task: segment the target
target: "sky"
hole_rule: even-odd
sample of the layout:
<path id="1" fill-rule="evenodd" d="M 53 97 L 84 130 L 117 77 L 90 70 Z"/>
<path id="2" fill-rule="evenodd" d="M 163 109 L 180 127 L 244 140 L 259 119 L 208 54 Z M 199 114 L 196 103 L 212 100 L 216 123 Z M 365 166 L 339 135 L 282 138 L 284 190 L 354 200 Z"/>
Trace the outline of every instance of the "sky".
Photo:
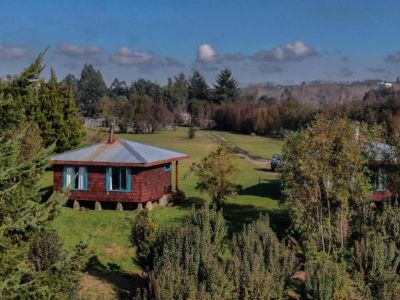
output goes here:
<path id="1" fill-rule="evenodd" d="M 252 84 L 270 82 L 281 84 L 289 84 L 320 80 L 353 81 L 367 79 L 379 79 L 394 80 L 400 75 L 400 1 L 371 1 L 367 0 L 335 1 L 284 0 L 274 1 L 237 0 L 223 1 L 166 0 L 162 1 L 109 1 L 0 0 L 0 77 L 21 72 L 40 52 L 49 47 L 44 59 L 46 67 L 44 75 L 48 76 L 50 67 L 54 68 L 60 80 L 70 72 L 79 78 L 84 63 L 92 64 L 101 71 L 108 85 L 115 78 L 129 82 L 141 78 L 150 79 L 164 85 L 167 78 L 182 72 L 189 74 L 196 70 L 202 72 L 211 84 L 220 70 L 226 67 L 230 68 L 241 86 Z"/>

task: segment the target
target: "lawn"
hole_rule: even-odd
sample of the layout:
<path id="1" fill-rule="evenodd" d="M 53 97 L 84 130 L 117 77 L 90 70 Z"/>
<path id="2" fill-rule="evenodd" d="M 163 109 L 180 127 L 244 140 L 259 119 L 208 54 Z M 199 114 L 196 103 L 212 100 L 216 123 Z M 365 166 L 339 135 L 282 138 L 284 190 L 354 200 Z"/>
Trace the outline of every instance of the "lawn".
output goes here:
<path id="1" fill-rule="evenodd" d="M 265 137 L 252 135 L 236 134 L 234 133 L 217 131 L 216 133 L 224 138 L 231 143 L 254 155 L 267 159 L 271 159 L 273 154 L 281 151 L 283 143 L 283 141 L 281 140 Z"/>
<path id="2" fill-rule="evenodd" d="M 138 266 L 133 262 L 134 250 L 130 247 L 128 238 L 132 221 L 136 213 L 132 211 L 117 212 L 109 210 L 100 211 L 77 211 L 64 207 L 54 222 L 53 226 L 60 234 L 67 249 L 73 248 L 79 241 L 84 240 L 88 241 L 90 250 L 105 267 L 112 269 L 117 269 L 128 272 L 139 272 Z M 237 179 L 237 184 L 242 185 L 243 189 L 238 195 L 230 197 L 224 207 L 224 214 L 228 222 L 230 234 L 241 229 L 244 223 L 250 222 L 260 214 L 269 212 L 274 229 L 280 230 L 285 222 L 285 214 L 278 208 L 279 190 L 279 184 L 276 174 L 271 173 L 247 160 L 237 158 L 237 164 L 240 169 L 240 174 Z M 195 190 L 196 176 L 187 173 L 191 164 L 203 157 L 218 146 L 207 131 L 197 131 L 195 138 L 191 140 L 187 139 L 187 128 L 178 128 L 177 130 L 167 131 L 161 133 L 136 135 L 128 134 L 119 135 L 119 137 L 166 148 L 188 154 L 190 158 L 180 162 L 180 188 L 185 191 L 189 199 L 187 204 L 164 208 L 157 208 L 152 211 L 153 216 L 161 226 L 168 226 L 181 223 L 184 218 L 190 211 L 193 204 L 197 204 L 208 200 L 206 196 Z M 265 157 L 269 157 L 269 153 L 278 152 L 280 148 L 281 143 L 269 138 L 222 133 L 231 142 L 253 154 L 259 155 L 265 150 Z M 43 187 L 51 185 L 51 173 L 47 173 L 42 181 Z"/>

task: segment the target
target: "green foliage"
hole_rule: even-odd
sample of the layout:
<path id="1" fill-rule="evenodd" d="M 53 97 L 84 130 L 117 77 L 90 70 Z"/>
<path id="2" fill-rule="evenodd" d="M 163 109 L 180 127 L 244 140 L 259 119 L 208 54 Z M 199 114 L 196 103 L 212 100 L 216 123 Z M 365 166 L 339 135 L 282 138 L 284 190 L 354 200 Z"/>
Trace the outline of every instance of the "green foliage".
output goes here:
<path id="1" fill-rule="evenodd" d="M 154 268 L 149 274 L 151 295 L 156 299 L 220 299 L 229 298 L 232 291 L 232 285 L 229 281 L 225 272 L 221 257 L 223 253 L 223 241 L 226 235 L 227 230 L 222 213 L 204 206 L 201 210 L 195 211 L 187 220 L 182 228 L 176 228 L 163 232 L 159 238 L 156 249 L 156 254 L 154 262 Z"/>
<path id="2" fill-rule="evenodd" d="M 227 196 L 237 191 L 237 185 L 234 184 L 233 180 L 239 172 L 234 161 L 233 153 L 225 145 L 221 145 L 218 149 L 210 153 L 199 162 L 193 164 L 191 169 L 199 179 L 195 187 L 201 192 L 206 192 L 217 205 L 220 207 Z"/>
<path id="3" fill-rule="evenodd" d="M 102 76 L 99 70 L 96 71 L 92 65 L 85 65 L 81 73 L 81 77 L 78 82 L 78 87 L 77 104 L 82 115 L 86 117 L 94 117 L 98 115 L 99 109 L 99 104 L 100 100 L 106 93 L 107 88 Z"/>
<path id="4" fill-rule="evenodd" d="M 193 139 L 195 138 L 196 128 L 193 126 L 192 126 L 188 128 L 188 131 L 187 135 L 188 133 L 188 137 L 189 139 Z"/>
<path id="5" fill-rule="evenodd" d="M 290 278 L 297 269 L 298 263 L 294 252 L 288 248 L 277 239 L 276 235 L 269 226 L 269 218 L 263 217 L 244 227 L 242 232 L 233 237 L 232 253 L 231 258 L 228 263 L 228 272 L 231 280 L 235 286 L 235 294 L 231 298 L 244 299 L 283 299 L 290 282 Z"/>
<path id="6" fill-rule="evenodd" d="M 334 300 L 351 299 L 351 290 L 349 284 L 349 279 L 344 265 L 334 262 L 329 256 L 322 252 L 318 257 L 313 260 L 307 261 L 305 265 L 306 279 L 306 293 L 314 299 Z"/>
<path id="7" fill-rule="evenodd" d="M 136 256 L 135 258 L 139 265 L 144 269 L 148 266 L 153 262 L 154 254 L 152 250 L 157 237 L 158 227 L 151 216 L 147 210 L 143 210 L 136 216 L 135 221 L 133 225 L 131 230 L 130 239 L 132 246 L 136 248 Z"/>
<path id="8" fill-rule="evenodd" d="M 58 153 L 75 147 L 81 143 L 83 139 L 83 135 L 82 126 L 79 119 L 75 103 L 75 97 L 71 87 L 68 85 L 60 85 L 57 80 L 54 70 L 52 70 L 49 82 L 41 84 L 39 91 L 37 106 L 36 110 L 35 119 L 41 129 L 45 147 L 48 146 L 56 141 L 56 149 Z"/>
<path id="9" fill-rule="evenodd" d="M 364 299 L 384 299 L 386 300 L 397 299 L 400 289 L 400 276 L 398 273 L 398 269 L 400 261 L 400 254 L 398 249 L 393 241 L 387 241 L 380 235 L 374 235 L 371 237 L 367 235 L 360 241 L 356 241 L 354 247 L 354 251 L 352 256 L 351 269 L 354 275 L 357 289 Z"/>
<path id="10" fill-rule="evenodd" d="M 188 84 L 188 98 L 191 100 L 207 100 L 209 97 L 209 88 L 203 75 L 199 72 L 194 70 L 193 75 L 189 77 Z"/>
<path id="11" fill-rule="evenodd" d="M 357 142 L 355 138 L 356 130 L 354 123 L 343 119 L 331 119 L 319 118 L 310 126 L 297 133 L 288 134 L 283 150 L 283 164 L 281 176 L 285 205 L 291 212 L 293 223 L 293 228 L 301 237 L 303 245 L 311 249 L 322 250 L 331 253 L 336 249 L 344 249 L 351 234 L 350 230 L 353 216 L 357 217 L 367 205 L 367 200 L 371 194 L 370 180 L 368 166 L 368 158 L 365 154 L 366 144 L 369 140 L 369 132 L 362 128 Z"/>
<path id="12" fill-rule="evenodd" d="M 217 103 L 220 103 L 228 101 L 233 102 L 237 100 L 238 100 L 240 90 L 239 90 L 237 81 L 232 77 L 232 73 L 230 69 L 226 68 L 225 67 L 218 75 L 216 79 L 216 84 L 214 84 L 215 92 L 215 98 Z"/>
<path id="13" fill-rule="evenodd" d="M 42 203 L 42 196 L 38 182 L 48 165 L 48 156 L 53 152 L 53 147 L 42 149 L 27 149 L 25 143 L 30 141 L 27 139 L 28 131 L 33 126 L 30 123 L 29 127 L 16 131 L 13 138 L 9 138 L 10 133 L 6 131 L 0 135 L 0 294 L 7 299 L 47 298 L 57 296 L 64 298 L 72 297 L 79 280 L 78 272 L 79 268 L 77 263 L 80 259 L 79 252 L 71 255 L 59 254 L 60 245 L 53 236 L 47 234 L 49 225 L 57 214 L 61 205 L 66 199 L 66 195 L 59 193 L 54 193 L 46 202 Z"/>

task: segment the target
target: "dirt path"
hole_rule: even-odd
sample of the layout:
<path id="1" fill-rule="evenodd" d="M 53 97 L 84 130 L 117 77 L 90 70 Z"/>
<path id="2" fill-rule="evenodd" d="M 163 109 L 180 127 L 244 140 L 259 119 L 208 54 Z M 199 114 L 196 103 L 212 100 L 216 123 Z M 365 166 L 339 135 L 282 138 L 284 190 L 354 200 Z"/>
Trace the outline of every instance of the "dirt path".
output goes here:
<path id="1" fill-rule="evenodd" d="M 216 132 L 208 131 L 207 133 L 211 138 L 215 142 L 224 144 L 230 149 L 237 155 L 242 158 L 247 160 L 263 168 L 267 168 L 270 169 L 271 163 L 271 161 L 267 159 L 249 153 L 243 149 L 233 144 L 229 141 L 217 133 Z"/>

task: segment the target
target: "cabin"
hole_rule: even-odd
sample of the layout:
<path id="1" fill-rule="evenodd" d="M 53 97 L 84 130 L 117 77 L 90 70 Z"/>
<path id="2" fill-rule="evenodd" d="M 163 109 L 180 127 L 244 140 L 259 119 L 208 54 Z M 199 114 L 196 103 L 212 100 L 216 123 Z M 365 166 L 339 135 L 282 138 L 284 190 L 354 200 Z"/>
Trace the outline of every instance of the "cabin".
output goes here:
<path id="1" fill-rule="evenodd" d="M 108 141 L 55 155 L 50 160 L 53 166 L 54 175 L 53 186 L 54 191 L 69 189 L 69 200 L 73 201 L 75 209 L 84 204 L 95 203 L 95 209 L 102 209 L 102 203 L 113 203 L 119 211 L 125 206 L 150 209 L 155 202 L 160 205 L 166 205 L 169 199 L 175 195 L 182 196 L 183 192 L 179 190 L 179 161 L 188 158 L 188 155 L 132 141 L 113 139 L 113 128 L 111 127 Z M 175 189 L 172 185 L 173 164 L 175 167 Z"/>
<path id="2" fill-rule="evenodd" d="M 371 158 L 370 169 L 373 175 L 372 178 L 372 183 L 373 193 L 372 200 L 376 202 L 384 201 L 390 199 L 392 195 L 388 181 L 388 167 L 392 164 L 396 162 L 396 150 L 393 146 L 382 143 L 370 143 L 367 147 L 366 152 Z"/>

